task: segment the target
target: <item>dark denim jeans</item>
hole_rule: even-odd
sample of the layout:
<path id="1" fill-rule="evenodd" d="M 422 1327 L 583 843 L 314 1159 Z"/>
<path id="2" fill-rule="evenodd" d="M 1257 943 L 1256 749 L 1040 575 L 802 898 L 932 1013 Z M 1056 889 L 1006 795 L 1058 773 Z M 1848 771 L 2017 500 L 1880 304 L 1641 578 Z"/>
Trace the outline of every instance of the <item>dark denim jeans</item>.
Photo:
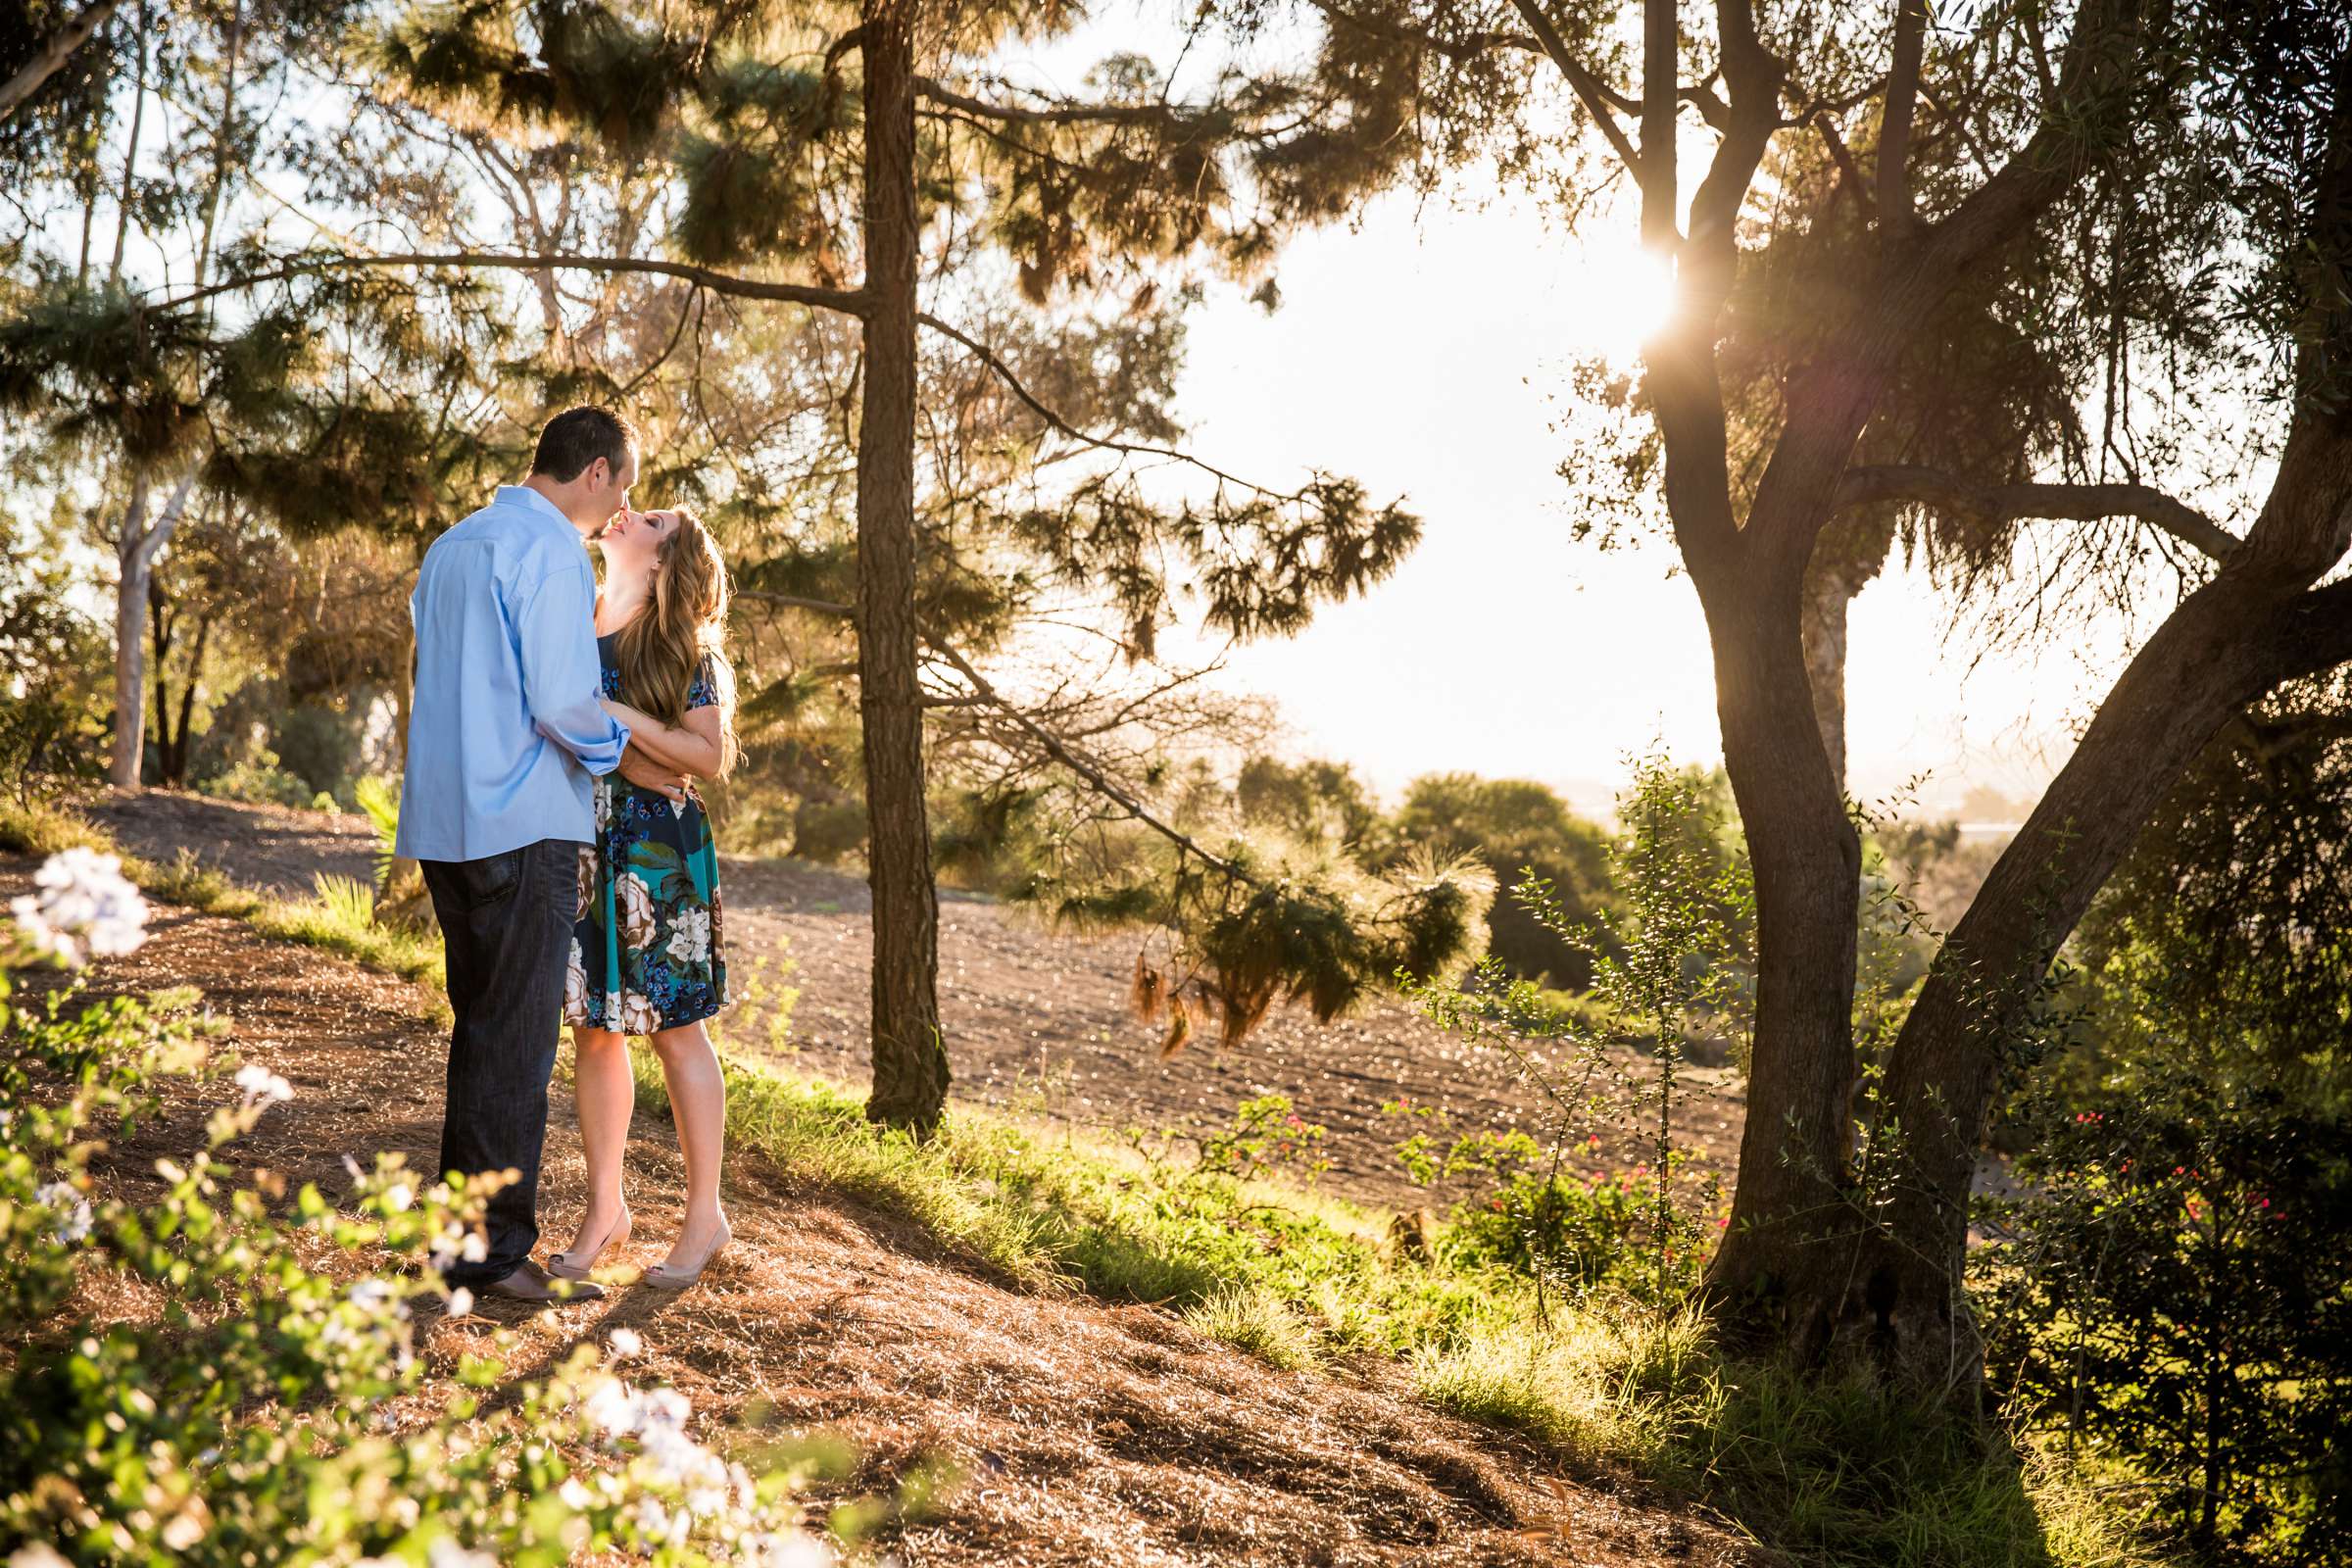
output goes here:
<path id="1" fill-rule="evenodd" d="M 548 1112 L 548 1088 L 558 1052 L 564 982 L 577 898 L 578 843 L 547 840 L 476 860 L 419 862 L 444 937 L 449 998 L 454 1016 L 439 1169 L 464 1173 L 516 1171 L 519 1177 L 492 1198 L 486 1215 L 487 1259 L 478 1264 L 458 1264 L 449 1271 L 450 1282 L 473 1287 L 506 1277 L 527 1258 L 537 1242 L 536 1193 Z"/>

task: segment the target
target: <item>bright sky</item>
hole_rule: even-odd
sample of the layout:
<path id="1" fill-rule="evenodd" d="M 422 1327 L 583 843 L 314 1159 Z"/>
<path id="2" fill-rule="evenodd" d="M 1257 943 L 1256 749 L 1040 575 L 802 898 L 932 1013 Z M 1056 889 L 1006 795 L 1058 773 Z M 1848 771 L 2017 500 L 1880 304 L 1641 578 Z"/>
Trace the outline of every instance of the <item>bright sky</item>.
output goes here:
<path id="1" fill-rule="evenodd" d="M 1659 738 L 1678 760 L 1720 759 L 1709 658 L 1697 600 L 1664 541 L 1610 555 L 1571 537 L 1556 429 L 1570 357 L 1600 350 L 1628 364 L 1651 285 L 1634 247 L 1580 242 L 1547 225 L 1530 205 L 1471 211 L 1396 201 L 1381 205 L 1357 230 L 1328 229 L 1294 242 L 1277 271 L 1285 303 L 1273 317 L 1225 290 L 1196 317 L 1179 408 L 1193 422 L 1192 449 L 1232 471 L 1287 477 L 1308 463 L 1363 479 L 1378 501 L 1401 492 L 1425 521 L 1425 541 L 1395 576 L 1362 600 L 1326 612 L 1297 640 L 1241 650 L 1229 665 L 1237 684 L 1279 699 L 1297 752 L 1346 760 L 1386 793 L 1424 771 L 1454 769 L 1545 780 L 1588 810 L 1607 807 L 1629 754 Z M 1969 650 L 1945 645 L 1943 613 L 1920 573 L 1892 568 L 1854 604 L 1849 686 L 1851 787 L 1867 799 L 1928 771 L 1922 804 L 1954 803 L 1970 783 L 2032 795 L 2065 753 L 2068 720 L 2116 665 L 2117 632 L 2075 651 L 1968 663 Z"/>

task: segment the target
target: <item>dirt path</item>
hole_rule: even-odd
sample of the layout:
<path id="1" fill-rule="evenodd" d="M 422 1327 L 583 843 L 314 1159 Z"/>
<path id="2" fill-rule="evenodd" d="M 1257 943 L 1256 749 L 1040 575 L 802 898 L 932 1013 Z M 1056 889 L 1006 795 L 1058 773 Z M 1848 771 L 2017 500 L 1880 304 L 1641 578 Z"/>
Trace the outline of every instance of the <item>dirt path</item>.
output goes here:
<path id="1" fill-rule="evenodd" d="M 677 1298 L 641 1291 L 510 1322 L 534 1326 L 514 1374 L 526 1377 L 583 1339 L 626 1323 L 648 1342 L 644 1373 L 687 1392 L 704 1421 L 721 1422 L 764 1402 L 791 1424 L 836 1430 L 862 1455 L 856 1476 L 817 1494 L 812 1507 L 889 1487 L 915 1463 L 939 1457 L 964 1478 L 938 1513 L 891 1543 L 902 1564 L 1661 1565 L 1753 1562 L 1747 1549 L 1693 1518 L 1568 1482 L 1527 1446 L 1432 1412 L 1399 1392 L 1394 1368 L 1372 1366 L 1342 1377 L 1281 1373 L 1197 1335 L 1161 1311 L 1016 1293 L 942 1254 L 918 1232 L 835 1194 L 800 1186 L 758 1156 L 736 1155 L 727 1182 L 738 1239 L 698 1291 Z M 442 1047 L 413 987 L 299 947 L 270 942 L 234 920 L 161 907 L 142 951 L 94 970 L 97 993 L 196 985 L 228 1027 L 219 1049 L 286 1075 L 296 1092 L 232 1156 L 338 1192 L 342 1157 L 394 1148 L 428 1168 L 437 1140 Z M 682 1171 L 667 1125 L 640 1123 L 629 1155 L 638 1233 L 623 1261 L 656 1259 L 676 1226 Z M 103 1156 L 100 1179 L 126 1187 L 150 1180 L 153 1159 L 188 1147 L 220 1086 L 180 1094 L 166 1114 Z M 540 1207 L 547 1231 L 560 1238 L 578 1214 L 579 1150 L 559 1091 Z M 490 1333 L 490 1318 L 432 1324 L 426 1350 L 440 1367 Z M 0 899 L 24 890 L 30 862 L 0 858 Z"/>
<path id="2" fill-rule="evenodd" d="M 1326 1125 L 1331 1189 L 1380 1202 L 1422 1202 L 1396 1160 L 1395 1146 L 1429 1123 L 1404 1123 L 1380 1108 L 1397 1099 L 1446 1107 L 1458 1131 L 1541 1126 L 1537 1100 L 1499 1052 L 1452 1039 L 1398 1003 L 1380 1001 L 1327 1027 L 1299 1008 L 1278 1009 L 1245 1045 L 1228 1053 L 1198 1047 L 1161 1061 L 1155 1030 L 1135 1022 L 1124 1004 L 1137 938 L 1081 939 L 1054 932 L 1016 911 L 973 896 L 942 891 L 940 1001 L 957 1096 L 1088 1127 L 1163 1129 L 1221 1124 L 1241 1100 L 1273 1092 L 1289 1096 L 1303 1118 Z M 720 1030 L 731 1051 L 774 1053 L 804 1069 L 859 1085 L 869 1072 L 870 898 L 863 880 L 799 861 L 727 858 L 722 868 L 733 978 L 741 995 L 755 979 L 764 996 L 726 1014 Z M 129 850 L 168 861 L 181 845 L 233 878 L 279 893 L 306 894 L 318 871 L 367 876 L 374 840 L 365 818 L 239 805 L 151 790 L 93 802 L 87 809 Z M 1742 1112 L 1737 1084 L 1728 1068 L 1692 1066 L 1685 1134 L 1698 1171 L 1731 1181 Z M 1650 1152 L 1638 1137 L 1605 1127 L 1592 1163 L 1617 1170 L 1647 1161 Z M 781 985 L 799 988 L 786 1032 L 777 1030 L 774 996 Z M 1619 1064 L 1638 1072 L 1643 1065 L 1628 1052 Z"/>

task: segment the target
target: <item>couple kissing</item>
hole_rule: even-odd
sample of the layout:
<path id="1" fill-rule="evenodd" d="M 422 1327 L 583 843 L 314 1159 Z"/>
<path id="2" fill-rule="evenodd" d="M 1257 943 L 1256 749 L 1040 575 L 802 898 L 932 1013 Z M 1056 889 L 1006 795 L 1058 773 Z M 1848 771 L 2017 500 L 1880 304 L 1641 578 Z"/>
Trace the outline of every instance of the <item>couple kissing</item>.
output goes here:
<path id="1" fill-rule="evenodd" d="M 630 510 L 638 466 L 637 433 L 611 410 L 581 406 L 555 416 L 540 433 L 530 474 L 440 536 L 425 554 L 411 606 L 416 637 L 415 680 L 396 855 L 418 860 L 443 934 L 452 1027 L 439 1166 L 445 1173 L 514 1173 L 487 1204 L 485 1256 L 448 1271 L 449 1282 L 481 1295 L 541 1301 L 599 1296 L 589 1270 L 631 1233 L 621 1172 L 635 1096 L 627 1038 L 648 1039 L 665 1075 L 689 1183 L 684 1222 L 664 1261 L 643 1270 L 641 1284 L 673 1291 L 692 1286 L 731 1235 L 718 1194 L 725 1115 L 723 1075 L 705 1024 L 728 1000 L 716 851 L 695 780 L 722 778 L 735 760 L 734 686 L 723 643 L 730 582 L 716 543 L 688 509 Z M 589 1200 L 570 1248 L 538 1264 L 536 1200 L 552 1073 L 564 1025 L 569 1025 Z M 588 547 L 604 562 L 601 592 Z"/>

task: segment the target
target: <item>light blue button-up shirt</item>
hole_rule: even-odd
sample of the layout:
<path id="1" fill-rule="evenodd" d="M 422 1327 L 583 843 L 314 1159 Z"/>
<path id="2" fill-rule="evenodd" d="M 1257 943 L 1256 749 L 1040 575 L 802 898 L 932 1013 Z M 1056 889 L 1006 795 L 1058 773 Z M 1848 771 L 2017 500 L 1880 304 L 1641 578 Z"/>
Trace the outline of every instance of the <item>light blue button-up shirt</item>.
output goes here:
<path id="1" fill-rule="evenodd" d="M 396 855 L 420 859 L 451 861 L 483 858 L 542 840 L 594 841 L 591 775 L 612 772 L 621 758 L 628 732 L 597 704 L 603 685 L 593 626 L 595 583 L 577 528 L 550 500 L 526 486 L 501 486 L 493 502 L 445 532 L 426 553 L 410 605 L 417 648 Z"/>

